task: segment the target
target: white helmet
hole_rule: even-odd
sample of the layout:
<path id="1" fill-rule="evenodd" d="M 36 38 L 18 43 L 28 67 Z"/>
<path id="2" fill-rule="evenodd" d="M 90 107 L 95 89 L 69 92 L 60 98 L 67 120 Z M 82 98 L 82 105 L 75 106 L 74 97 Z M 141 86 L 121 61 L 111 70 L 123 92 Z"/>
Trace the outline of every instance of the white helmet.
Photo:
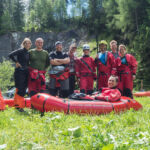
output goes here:
<path id="1" fill-rule="evenodd" d="M 84 44 L 83 46 L 83 50 L 90 50 L 90 46 L 88 44 Z"/>

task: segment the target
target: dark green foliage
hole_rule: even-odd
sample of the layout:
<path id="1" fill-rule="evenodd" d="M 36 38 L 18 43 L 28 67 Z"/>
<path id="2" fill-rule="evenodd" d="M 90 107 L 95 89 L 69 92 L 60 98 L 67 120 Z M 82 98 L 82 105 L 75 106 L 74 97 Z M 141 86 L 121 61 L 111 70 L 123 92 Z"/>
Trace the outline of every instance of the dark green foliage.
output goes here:
<path id="1" fill-rule="evenodd" d="M 3 92 L 4 91 L 11 87 L 11 86 L 15 86 L 14 85 L 13 79 L 14 67 L 12 67 L 12 65 L 10 61 L 3 60 L 2 64 L 1 62 L 0 65 L 0 88 Z"/>
<path id="2" fill-rule="evenodd" d="M 21 0 L 1 0 L 0 3 L 0 31 L 1 35 L 2 33 L 6 33 L 10 31 L 22 31 L 22 30 L 24 26 L 24 8 L 23 1 Z"/>

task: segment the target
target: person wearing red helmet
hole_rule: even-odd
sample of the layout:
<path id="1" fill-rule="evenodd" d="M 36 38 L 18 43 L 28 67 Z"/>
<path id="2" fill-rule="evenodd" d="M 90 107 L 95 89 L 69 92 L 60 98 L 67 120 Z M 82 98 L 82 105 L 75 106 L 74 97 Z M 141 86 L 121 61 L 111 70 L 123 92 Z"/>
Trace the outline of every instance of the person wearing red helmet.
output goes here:
<path id="1" fill-rule="evenodd" d="M 78 60 L 77 62 L 76 73 L 77 78 L 80 80 L 80 91 L 81 93 L 92 94 L 93 90 L 93 87 L 94 79 L 96 79 L 96 66 L 93 58 L 89 56 L 90 50 L 90 48 L 88 44 L 84 44 L 83 47 L 83 51 L 84 55 L 79 59 Z"/>
<path id="2" fill-rule="evenodd" d="M 132 95 L 133 85 L 133 81 L 136 77 L 136 72 L 138 63 L 137 62 L 135 58 L 135 57 L 130 54 L 127 54 L 126 47 L 126 46 L 122 44 L 120 45 L 119 46 L 119 55 L 121 56 L 116 59 L 116 64 L 117 74 L 119 77 L 119 82 L 118 87 L 122 93 L 123 96 L 132 97 L 130 98 L 134 97 Z"/>
<path id="3" fill-rule="evenodd" d="M 103 41 L 100 41 L 99 46 L 99 51 L 95 59 L 95 62 L 97 66 L 97 74 L 98 72 L 97 81 L 98 79 L 97 83 L 97 87 L 98 91 L 101 87 L 107 87 L 108 80 L 111 74 L 115 74 L 116 72 L 115 63 L 115 59 L 111 52 L 106 51 L 107 49 L 107 45 L 108 45 L 106 41 L 105 40 L 101 40 Z"/>

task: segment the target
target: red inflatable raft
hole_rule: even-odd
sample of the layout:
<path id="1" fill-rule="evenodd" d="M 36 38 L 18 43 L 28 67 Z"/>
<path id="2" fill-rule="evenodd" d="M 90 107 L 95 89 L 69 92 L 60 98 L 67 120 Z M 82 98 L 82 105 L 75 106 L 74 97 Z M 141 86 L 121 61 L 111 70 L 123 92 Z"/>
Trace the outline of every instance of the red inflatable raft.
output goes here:
<path id="1" fill-rule="evenodd" d="M 150 96 L 150 91 L 147 91 L 143 92 L 137 92 L 133 94 L 134 96 L 139 97 L 143 97 Z"/>
<path id="2" fill-rule="evenodd" d="M 14 107 L 14 99 L 4 99 L 5 106 L 6 105 L 8 105 L 10 107 Z M 25 107 L 30 108 L 31 108 L 31 103 L 30 98 L 25 98 Z"/>
<path id="3" fill-rule="evenodd" d="M 128 109 L 133 108 L 134 110 L 138 110 L 142 108 L 142 105 L 136 101 L 127 97 L 121 97 L 121 99 L 119 101 L 115 102 L 107 102 L 95 100 L 94 101 L 92 100 L 79 100 L 63 99 L 52 96 L 47 94 L 42 93 L 38 93 L 40 94 L 37 94 L 32 97 L 31 98 L 31 103 L 32 107 L 40 111 L 41 112 L 56 111 L 63 112 L 68 114 L 68 113 L 87 114 L 97 114 L 97 115 L 101 114 L 105 114 L 109 113 L 113 111 L 118 112 L 124 111 Z"/>

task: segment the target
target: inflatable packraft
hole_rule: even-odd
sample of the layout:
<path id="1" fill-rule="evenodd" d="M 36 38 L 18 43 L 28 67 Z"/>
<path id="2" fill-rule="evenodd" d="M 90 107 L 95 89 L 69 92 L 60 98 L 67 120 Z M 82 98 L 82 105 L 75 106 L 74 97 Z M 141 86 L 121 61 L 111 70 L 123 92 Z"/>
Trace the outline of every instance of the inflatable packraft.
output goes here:
<path id="1" fill-rule="evenodd" d="M 134 96 L 139 97 L 143 97 L 150 96 L 150 91 L 146 91 L 142 92 L 137 92 L 133 94 Z"/>
<path id="2" fill-rule="evenodd" d="M 14 99 L 4 99 L 5 106 L 6 105 L 8 105 L 10 107 L 14 107 Z M 26 98 L 24 99 L 25 107 L 30 108 L 31 108 L 31 103 L 30 98 Z"/>
<path id="3" fill-rule="evenodd" d="M 52 96 L 48 94 L 40 93 L 37 94 L 31 97 L 31 104 L 33 108 L 38 110 L 43 113 L 44 112 L 48 112 L 48 111 L 52 112 L 54 111 L 63 112 L 67 114 L 75 113 L 80 114 L 97 114 L 97 115 L 101 114 L 105 114 L 109 113 L 113 111 L 118 112 L 124 111 L 129 109 L 132 108 L 135 110 L 138 110 L 142 108 L 142 105 L 133 99 L 132 99 L 128 97 L 121 97 L 121 99 L 115 102 L 107 102 L 93 99 L 89 96 L 81 95 L 79 92 L 79 97 L 75 97 L 75 99 L 64 99 L 57 97 Z"/>

